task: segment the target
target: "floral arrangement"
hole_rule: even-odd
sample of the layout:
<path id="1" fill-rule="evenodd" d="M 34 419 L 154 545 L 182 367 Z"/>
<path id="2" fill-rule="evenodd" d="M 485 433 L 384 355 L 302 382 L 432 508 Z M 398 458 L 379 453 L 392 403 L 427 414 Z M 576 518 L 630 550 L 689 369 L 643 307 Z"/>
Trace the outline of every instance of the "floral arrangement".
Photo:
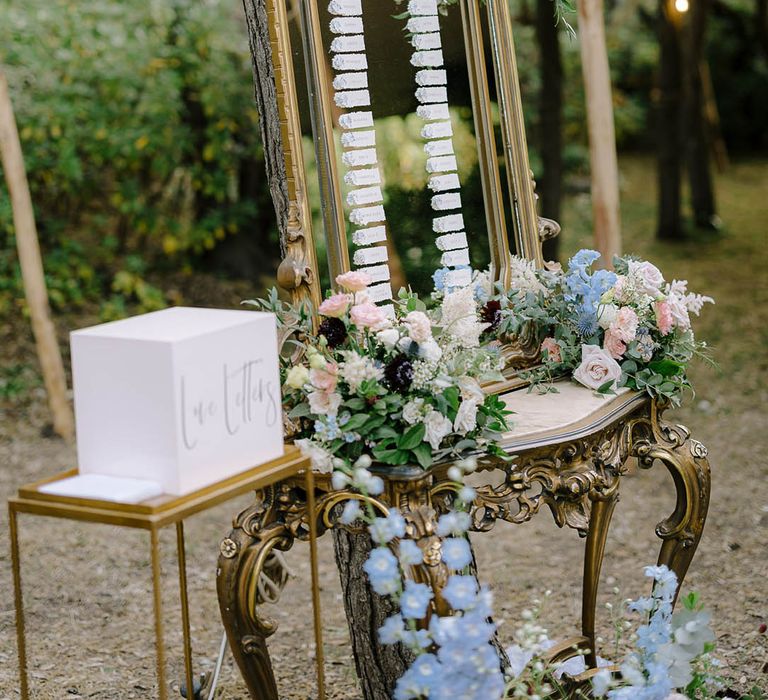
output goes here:
<path id="1" fill-rule="evenodd" d="M 580 250 L 568 263 L 565 269 L 554 263 L 538 271 L 530 261 L 513 258 L 513 281 L 510 288 L 488 302 L 485 308 L 498 311 L 498 331 L 501 336 L 521 334 L 527 326 L 532 326 L 541 345 L 543 366 L 528 373 L 534 384 L 541 384 L 557 376 L 570 375 L 578 382 L 600 393 L 610 393 L 621 386 L 646 392 L 678 405 L 683 389 L 690 387 L 685 369 L 694 355 L 703 355 L 706 344 L 695 340 L 691 326 L 691 314 L 698 315 L 705 303 L 714 303 L 712 298 L 688 292 L 686 280 L 667 282 L 658 268 L 651 263 L 630 257 L 614 259 L 614 271 L 593 268 L 601 255 L 594 250 Z"/>
<path id="2" fill-rule="evenodd" d="M 427 469 L 435 462 L 479 451 L 505 456 L 495 442 L 506 428 L 508 412 L 499 398 L 485 395 L 480 383 L 499 379 L 502 362 L 497 349 L 480 342 L 487 324 L 481 322 L 471 286 L 445 295 L 437 308 L 429 312 L 415 295 L 402 291 L 391 315 L 383 308 L 372 303 L 366 292 L 371 279 L 362 271 L 341 274 L 336 281 L 342 291 L 325 299 L 318 310 L 323 319 L 314 333 L 306 319 L 303 325 L 302 361 L 283 368 L 283 401 L 288 417 L 296 422 L 296 444 L 312 459 L 315 470 L 327 472 L 336 469 L 348 473 L 363 454 L 382 465 L 418 464 Z M 286 319 L 275 300 L 263 304 Z"/>

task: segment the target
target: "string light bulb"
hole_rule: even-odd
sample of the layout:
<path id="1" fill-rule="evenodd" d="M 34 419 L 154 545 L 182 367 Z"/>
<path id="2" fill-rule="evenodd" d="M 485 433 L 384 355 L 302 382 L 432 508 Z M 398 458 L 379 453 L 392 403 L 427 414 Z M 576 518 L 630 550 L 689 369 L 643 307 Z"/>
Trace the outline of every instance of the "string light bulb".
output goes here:
<path id="1" fill-rule="evenodd" d="M 684 13 L 688 11 L 689 7 L 689 0 L 675 0 L 675 9 L 680 13 Z"/>

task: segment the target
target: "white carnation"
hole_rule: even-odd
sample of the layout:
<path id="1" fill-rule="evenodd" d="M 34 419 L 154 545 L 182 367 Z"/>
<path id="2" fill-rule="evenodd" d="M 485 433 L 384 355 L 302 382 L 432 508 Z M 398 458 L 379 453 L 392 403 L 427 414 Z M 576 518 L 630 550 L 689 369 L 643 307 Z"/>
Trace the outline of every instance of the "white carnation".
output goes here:
<path id="1" fill-rule="evenodd" d="M 403 408 L 402 417 L 405 422 L 412 425 L 421 421 L 424 414 L 424 399 L 420 398 L 417 398 L 406 403 Z"/>
<path id="2" fill-rule="evenodd" d="M 419 349 L 418 356 L 426 361 L 435 363 L 439 361 L 442 356 L 442 350 L 436 341 L 432 337 L 429 340 L 423 343 L 419 344 Z"/>
<path id="3" fill-rule="evenodd" d="M 429 443 L 433 450 L 439 449 L 441 443 L 444 438 L 451 433 L 453 427 L 451 421 L 441 413 L 435 410 L 431 410 L 424 419 L 424 424 L 426 429 L 425 440 Z"/>

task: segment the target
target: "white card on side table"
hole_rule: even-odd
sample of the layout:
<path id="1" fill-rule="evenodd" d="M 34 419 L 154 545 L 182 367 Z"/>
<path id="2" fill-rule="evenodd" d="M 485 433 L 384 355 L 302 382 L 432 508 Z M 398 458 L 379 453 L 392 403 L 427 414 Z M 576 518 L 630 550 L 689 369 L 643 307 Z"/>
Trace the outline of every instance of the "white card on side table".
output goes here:
<path id="1" fill-rule="evenodd" d="M 75 331 L 71 340 L 79 470 L 81 474 L 96 474 L 157 482 L 166 494 L 183 495 L 283 455 L 283 440 L 276 323 L 274 314 L 249 311 L 177 307 Z"/>

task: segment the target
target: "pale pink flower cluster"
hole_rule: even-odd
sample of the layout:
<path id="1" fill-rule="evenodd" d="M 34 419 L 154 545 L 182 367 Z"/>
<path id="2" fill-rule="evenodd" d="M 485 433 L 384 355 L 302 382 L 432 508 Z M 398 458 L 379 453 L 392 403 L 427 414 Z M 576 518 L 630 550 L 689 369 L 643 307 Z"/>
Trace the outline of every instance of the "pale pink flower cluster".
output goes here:
<path id="1" fill-rule="evenodd" d="M 403 320 L 403 324 L 407 327 L 408 335 L 411 340 L 419 344 L 426 342 L 432 338 L 432 325 L 430 320 L 424 312 L 420 311 L 410 311 Z"/>
<path id="2" fill-rule="evenodd" d="M 541 351 L 547 351 L 547 360 L 554 363 L 558 363 L 562 361 L 561 348 L 554 338 L 550 337 L 544 339 L 541 345 Z"/>
<path id="3" fill-rule="evenodd" d="M 318 309 L 319 313 L 324 316 L 339 318 L 345 315 L 349 308 L 353 300 L 352 294 L 338 293 L 324 300 L 320 305 Z"/>
<path id="4" fill-rule="evenodd" d="M 606 331 L 604 339 L 604 349 L 615 359 L 621 358 L 627 350 L 627 344 L 633 341 L 636 337 L 639 319 L 635 310 L 627 306 L 618 308 Z"/>

